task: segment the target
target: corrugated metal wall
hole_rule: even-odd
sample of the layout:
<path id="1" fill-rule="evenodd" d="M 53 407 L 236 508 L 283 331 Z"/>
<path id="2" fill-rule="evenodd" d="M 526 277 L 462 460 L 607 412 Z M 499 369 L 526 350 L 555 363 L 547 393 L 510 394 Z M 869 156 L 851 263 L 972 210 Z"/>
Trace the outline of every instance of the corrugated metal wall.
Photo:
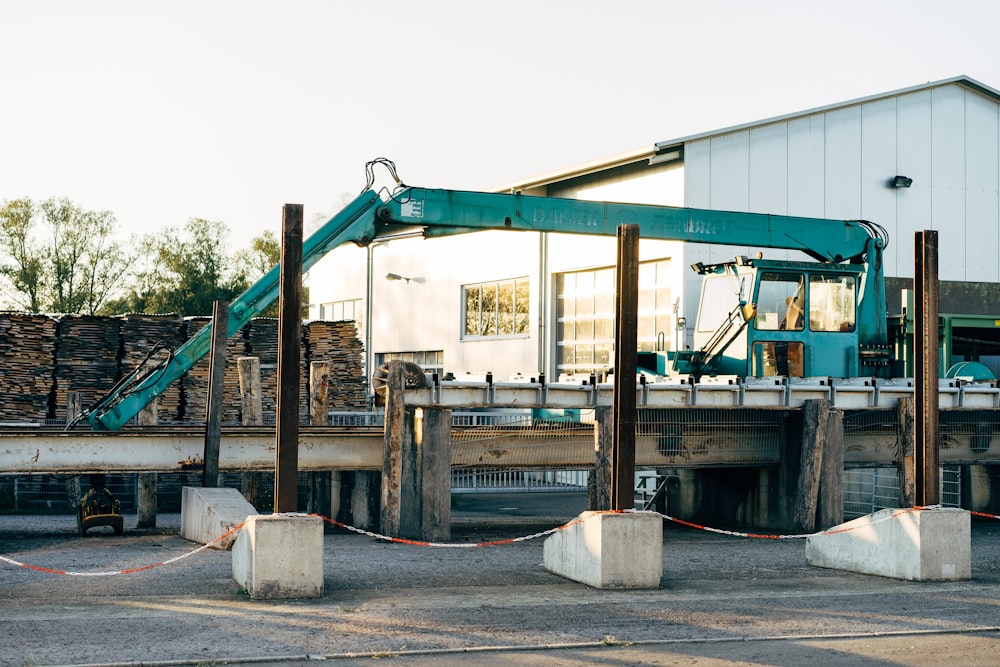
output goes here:
<path id="1" fill-rule="evenodd" d="M 891 242 L 885 259 L 888 276 L 912 276 L 913 267 L 913 233 L 922 229 L 937 229 L 940 233 L 940 276 L 942 280 L 1000 282 L 1000 103 L 955 83 L 936 87 L 692 141 L 685 145 L 685 205 L 693 207 L 836 218 L 863 218 L 879 223 L 889 231 Z M 688 261 L 724 261 L 756 249 L 689 245 Z M 885 186 L 896 173 L 913 178 L 913 187 L 896 189 Z M 788 256 L 776 251 L 764 251 L 770 257 Z"/>

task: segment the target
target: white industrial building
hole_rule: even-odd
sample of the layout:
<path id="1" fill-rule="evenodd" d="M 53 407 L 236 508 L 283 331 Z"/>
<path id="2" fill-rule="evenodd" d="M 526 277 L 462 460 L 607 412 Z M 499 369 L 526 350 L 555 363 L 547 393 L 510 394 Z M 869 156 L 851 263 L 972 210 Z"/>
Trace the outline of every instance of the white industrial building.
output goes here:
<path id="1" fill-rule="evenodd" d="M 889 312 L 898 312 L 901 289 L 913 278 L 913 233 L 926 229 L 939 230 L 941 312 L 1000 314 L 1000 91 L 963 76 L 653 144 L 649 147 L 502 187 L 501 192 L 827 218 L 872 220 L 888 230 L 890 243 L 885 255 Z M 366 349 L 368 369 L 394 358 L 413 360 L 429 371 L 462 377 L 492 372 L 497 381 L 544 372 L 548 378 L 603 371 L 613 363 L 615 240 L 550 233 L 490 231 L 439 239 L 406 238 L 339 248 L 311 269 L 307 278 L 313 319 L 356 319 Z M 641 242 L 639 349 L 675 349 L 690 341 L 698 303 L 700 280 L 689 265 L 725 261 L 739 254 L 792 259 L 789 251 L 645 240 Z M 447 188 L 449 184 L 416 184 Z"/>

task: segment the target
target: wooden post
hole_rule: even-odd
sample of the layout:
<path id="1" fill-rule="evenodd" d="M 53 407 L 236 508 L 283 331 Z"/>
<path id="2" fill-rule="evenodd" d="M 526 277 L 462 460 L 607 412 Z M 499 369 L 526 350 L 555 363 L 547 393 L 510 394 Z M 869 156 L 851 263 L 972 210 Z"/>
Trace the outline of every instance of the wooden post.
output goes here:
<path id="1" fill-rule="evenodd" d="M 260 361 L 258 357 L 238 357 L 237 362 L 241 399 L 242 425 L 247 426 L 263 426 L 262 403 L 262 395 L 260 383 Z M 242 474 L 241 485 L 241 492 L 250 504 L 259 510 L 263 504 L 262 489 L 262 474 L 258 471 L 247 471 Z"/>
<path id="2" fill-rule="evenodd" d="M 843 412 L 839 410 L 829 410 L 826 432 L 825 444 L 822 457 L 817 515 L 817 528 L 826 529 L 844 522 L 844 445 Z"/>
<path id="3" fill-rule="evenodd" d="M 206 431 L 204 453 L 204 466 L 202 486 L 214 488 L 219 486 L 219 461 L 226 352 L 226 342 L 228 338 L 229 303 L 216 300 L 213 304 L 212 331 L 212 339 L 210 351 L 210 377 L 207 409 L 206 414 Z"/>
<path id="4" fill-rule="evenodd" d="M 274 513 L 293 512 L 298 510 L 297 495 L 300 358 L 301 346 L 301 291 L 303 236 L 303 206 L 295 204 L 285 204 L 283 211 L 282 238 L 280 265 L 280 288 L 278 334 L 278 381 Z"/>
<path id="5" fill-rule="evenodd" d="M 609 406 L 596 406 L 595 411 L 597 425 L 595 429 L 595 459 L 593 499 L 588 498 L 588 509 L 595 511 L 603 511 L 612 509 L 612 482 L 611 462 L 613 455 L 614 426 L 613 413 L 613 408 Z"/>
<path id="6" fill-rule="evenodd" d="M 794 519 L 795 527 L 804 532 L 811 532 L 815 529 L 818 495 L 830 404 L 827 399 L 804 400 L 803 409 L 803 427 L 798 489 Z"/>
<path id="7" fill-rule="evenodd" d="M 437 408 L 424 408 L 417 411 L 415 417 L 415 444 L 420 464 L 418 481 L 421 500 L 421 512 L 418 539 L 443 541 L 451 539 L 451 428 L 452 410 Z"/>
<path id="8" fill-rule="evenodd" d="M 384 421 L 384 438 L 381 499 L 381 530 L 386 536 L 399 537 L 404 438 L 410 437 L 412 430 L 406 422 L 406 412 L 404 399 L 405 385 L 404 365 L 402 361 L 394 360 L 389 362 L 386 391 L 386 397 Z"/>
<path id="9" fill-rule="evenodd" d="M 81 488 L 80 477 L 76 475 L 72 475 L 67 478 L 65 486 L 70 505 L 73 513 L 78 512 L 83 493 Z M 81 394 L 77 391 L 67 391 L 66 422 L 67 426 L 74 422 L 75 417 L 80 414 L 82 406 Z"/>
<path id="10" fill-rule="evenodd" d="M 897 467 L 900 484 L 900 507 L 905 508 L 915 507 L 916 502 L 915 437 L 915 405 L 913 400 L 907 397 L 901 397 L 898 403 L 899 427 L 897 439 Z"/>
<path id="11" fill-rule="evenodd" d="M 158 508 L 157 487 L 158 477 L 156 472 L 145 472 L 137 474 L 137 528 L 155 528 Z M 156 426 L 158 422 L 158 397 L 154 397 L 136 416 L 138 426 Z"/>
<path id="12" fill-rule="evenodd" d="M 310 389 L 310 425 L 315 426 L 327 426 L 329 422 L 328 391 L 330 371 L 330 364 L 324 360 L 310 363 L 309 385 Z M 318 513 L 323 516 L 335 518 L 331 507 L 332 503 L 331 476 L 330 471 L 318 471 L 309 473 L 309 488 L 308 511 Z"/>
<path id="13" fill-rule="evenodd" d="M 639 231 L 638 224 L 618 225 L 618 251 L 616 271 L 616 317 L 614 383 L 614 440 L 611 464 L 612 472 L 612 510 L 629 510 L 635 508 L 635 454 L 637 339 Z"/>
<path id="14" fill-rule="evenodd" d="M 939 406 L 938 297 L 939 293 L 938 276 L 938 249 L 937 230 L 926 230 L 915 234 L 915 285 L 916 291 L 914 328 L 916 348 L 915 393 L 916 399 L 915 440 L 916 506 L 937 505 L 940 501 L 939 460 Z"/>

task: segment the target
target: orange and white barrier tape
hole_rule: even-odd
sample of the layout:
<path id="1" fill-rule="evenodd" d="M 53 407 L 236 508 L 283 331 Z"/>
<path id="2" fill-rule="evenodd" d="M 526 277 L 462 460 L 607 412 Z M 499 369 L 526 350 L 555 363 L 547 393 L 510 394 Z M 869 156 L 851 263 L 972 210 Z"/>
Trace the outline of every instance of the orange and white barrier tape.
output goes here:
<path id="1" fill-rule="evenodd" d="M 318 514 L 309 514 L 343 529 L 382 541 L 418 546 L 440 548 L 470 548 L 499 546 L 523 542 L 550 535 L 582 522 L 583 518 L 578 518 L 559 526 L 541 532 L 514 538 L 473 543 L 442 543 L 387 536 L 358 528 Z M 913 511 L 940 509 L 940 505 L 922 506 L 898 510 L 876 522 L 804 534 L 766 534 L 734 531 L 710 527 L 656 512 L 644 511 L 661 517 L 676 524 L 716 534 L 745 538 L 782 540 L 787 539 L 800 539 L 816 536 L 842 533 L 880 523 Z M 71 576 L 106 576 L 132 574 L 172 564 L 200 552 L 225 539 L 242 529 L 246 522 L 242 522 L 219 537 L 186 553 L 158 563 L 138 567 L 112 571 L 92 572 L 76 572 L 31 565 L 0 555 L 0 561 L 14 566 L 46 573 Z M 971 515 L 1000 520 L 1000 516 L 981 512 L 970 511 Z M 639 512 L 638 510 L 608 510 L 600 514 L 630 513 Z"/>
<path id="2" fill-rule="evenodd" d="M 28 564 L 0 555 L 0 561 L 19 567 L 51 574 L 90 577 L 132 574 L 153 569 L 174 563 L 200 552 L 225 539 L 240 530 L 246 523 L 242 522 L 219 537 L 190 551 L 170 559 L 156 563 L 138 567 L 113 571 L 91 572 L 81 572 L 61 570 Z"/>

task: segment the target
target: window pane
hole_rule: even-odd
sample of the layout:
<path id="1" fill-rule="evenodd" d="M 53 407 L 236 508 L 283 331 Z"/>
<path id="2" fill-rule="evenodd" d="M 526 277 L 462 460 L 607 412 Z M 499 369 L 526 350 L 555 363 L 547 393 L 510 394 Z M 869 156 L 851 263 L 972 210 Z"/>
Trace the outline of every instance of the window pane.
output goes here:
<path id="1" fill-rule="evenodd" d="M 530 297 L 529 282 L 526 280 L 520 280 L 516 282 L 515 301 L 515 311 L 516 315 L 515 328 L 515 333 L 520 334 L 528 334 L 530 330 L 529 314 L 530 312 Z"/>
<path id="2" fill-rule="evenodd" d="M 466 315 L 465 334 L 472 336 L 481 335 L 480 324 L 481 300 L 480 288 L 476 287 L 466 288 L 465 309 Z"/>
<path id="3" fill-rule="evenodd" d="M 761 273 L 757 298 L 757 310 L 755 326 L 758 330 L 802 330 L 804 323 L 804 276 L 800 274 Z"/>
<path id="4" fill-rule="evenodd" d="M 855 329 L 855 280 L 853 276 L 824 275 L 815 275 L 810 277 L 809 307 L 809 327 L 815 331 L 828 331 L 849 332 Z"/>
<path id="5" fill-rule="evenodd" d="M 498 310 L 497 305 L 497 285 L 482 285 L 482 299 L 481 308 L 482 314 L 481 335 L 488 336 L 492 336 L 497 334 L 496 318 Z"/>
<path id="6" fill-rule="evenodd" d="M 514 282 L 503 282 L 498 285 L 498 335 L 512 335 L 514 332 Z"/>

